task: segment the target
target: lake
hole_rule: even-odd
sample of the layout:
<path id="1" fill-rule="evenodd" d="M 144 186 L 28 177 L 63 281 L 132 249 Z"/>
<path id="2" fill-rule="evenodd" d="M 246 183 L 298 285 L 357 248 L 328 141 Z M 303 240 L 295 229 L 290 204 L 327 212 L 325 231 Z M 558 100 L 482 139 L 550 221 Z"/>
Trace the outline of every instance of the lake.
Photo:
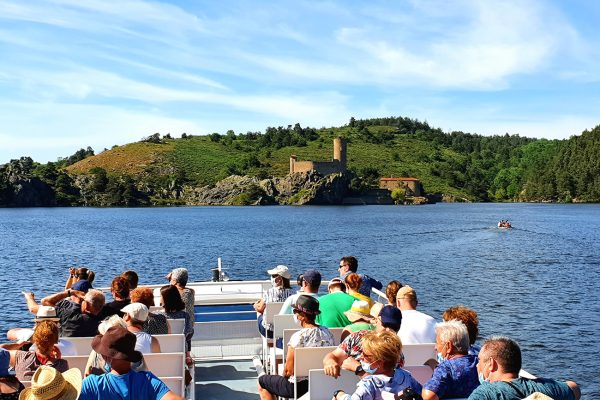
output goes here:
<path id="1" fill-rule="evenodd" d="M 95 286 L 108 286 L 113 277 L 128 269 L 137 270 L 141 283 L 165 283 L 163 276 L 175 266 L 189 268 L 191 280 L 208 280 L 219 256 L 232 279 L 267 279 L 266 270 L 280 263 L 288 265 L 294 276 L 311 267 L 318 268 L 326 279 L 335 276 L 341 255 L 355 255 L 359 261 L 359 270 L 386 282 L 396 279 L 415 288 L 419 297 L 419 309 L 440 320 L 443 309 L 456 304 L 464 304 L 479 312 L 481 338 L 493 334 L 506 334 L 518 340 L 523 349 L 524 368 L 535 375 L 579 381 L 585 396 L 600 398 L 595 359 L 599 349 L 595 336 L 600 328 L 600 297 L 597 292 L 600 278 L 600 205 L 500 204 L 439 204 L 424 206 L 286 207 L 205 207 L 129 209 L 53 208 L 35 209 L 0 209 L 0 268 L 4 278 L 0 283 L 2 313 L 0 333 L 4 337 L 7 328 L 32 324 L 20 291 L 31 290 L 39 298 L 63 289 L 69 266 L 84 265 L 97 272 Z M 510 219 L 515 229 L 501 231 L 495 227 L 498 219 Z"/>

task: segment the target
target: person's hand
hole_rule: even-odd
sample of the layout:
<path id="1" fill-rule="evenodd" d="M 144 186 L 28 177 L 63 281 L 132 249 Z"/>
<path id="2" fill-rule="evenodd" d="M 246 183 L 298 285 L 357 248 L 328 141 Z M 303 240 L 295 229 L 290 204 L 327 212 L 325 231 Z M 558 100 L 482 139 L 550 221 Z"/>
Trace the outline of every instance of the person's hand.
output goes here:
<path id="1" fill-rule="evenodd" d="M 74 276 L 77 272 L 77 268 L 73 267 L 70 267 L 69 270 L 71 276 Z"/>
<path id="2" fill-rule="evenodd" d="M 60 359 L 62 358 L 62 354 L 58 346 L 56 345 L 54 345 L 53 349 L 51 352 L 51 357 L 55 359 Z"/>
<path id="3" fill-rule="evenodd" d="M 261 300 L 256 301 L 253 306 L 255 311 L 261 314 L 264 313 L 265 308 L 265 304 L 264 300 L 260 299 Z"/>
<path id="4" fill-rule="evenodd" d="M 324 363 L 324 373 L 328 376 L 335 377 L 333 378 L 338 378 L 340 375 L 341 370 L 340 366 L 336 362 L 332 360 L 328 360 L 328 361 Z"/>
<path id="5" fill-rule="evenodd" d="M 26 300 L 35 300 L 34 293 L 32 292 L 27 292 L 23 291 L 22 293 L 24 296 Z"/>

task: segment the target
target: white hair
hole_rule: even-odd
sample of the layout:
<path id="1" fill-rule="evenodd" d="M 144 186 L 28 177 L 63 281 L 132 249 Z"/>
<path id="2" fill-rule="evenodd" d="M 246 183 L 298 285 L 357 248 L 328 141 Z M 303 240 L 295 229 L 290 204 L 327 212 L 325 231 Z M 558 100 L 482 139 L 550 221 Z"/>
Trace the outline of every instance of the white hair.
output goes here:
<path id="1" fill-rule="evenodd" d="M 125 322 L 120 316 L 115 314 L 107 318 L 100 323 L 98 327 L 98 332 L 102 335 L 104 335 L 109 328 L 121 326 L 122 328 L 127 328 L 127 324 Z"/>
<path id="2" fill-rule="evenodd" d="M 468 331 L 464 323 L 457 320 L 453 320 L 444 322 L 437 323 L 435 327 L 436 334 L 442 343 L 451 342 L 454 347 L 456 348 L 458 353 L 463 354 L 467 354 L 470 346 Z"/>

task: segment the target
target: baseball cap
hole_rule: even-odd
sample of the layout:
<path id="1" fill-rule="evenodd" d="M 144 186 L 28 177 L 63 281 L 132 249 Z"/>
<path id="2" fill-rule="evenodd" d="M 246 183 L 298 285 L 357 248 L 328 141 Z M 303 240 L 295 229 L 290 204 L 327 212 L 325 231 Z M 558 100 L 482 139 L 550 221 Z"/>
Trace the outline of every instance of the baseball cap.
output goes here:
<path id="1" fill-rule="evenodd" d="M 267 271 L 268 275 L 278 275 L 286 279 L 291 279 L 291 274 L 290 274 L 287 266 L 283 265 L 277 265 L 276 267 Z"/>
<path id="2" fill-rule="evenodd" d="M 146 321 L 148 317 L 148 309 L 145 304 L 139 303 L 131 303 L 120 310 L 127 314 L 132 318 L 139 321 Z"/>

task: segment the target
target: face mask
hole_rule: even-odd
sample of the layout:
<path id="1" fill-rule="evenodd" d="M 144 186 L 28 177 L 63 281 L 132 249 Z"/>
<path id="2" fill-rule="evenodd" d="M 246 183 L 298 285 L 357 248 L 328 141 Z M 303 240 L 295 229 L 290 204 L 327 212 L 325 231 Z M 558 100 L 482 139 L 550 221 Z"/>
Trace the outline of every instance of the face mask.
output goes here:
<path id="1" fill-rule="evenodd" d="M 107 361 L 106 360 L 104 366 L 104 370 L 106 373 L 110 373 L 112 368 L 110 363 Z"/>
<path id="2" fill-rule="evenodd" d="M 296 315 L 294 312 L 293 317 L 293 319 L 295 323 L 296 324 L 300 326 L 301 326 L 301 324 L 299 320 L 298 319 L 297 313 Z"/>
<path id="3" fill-rule="evenodd" d="M 484 376 L 483 372 L 479 372 L 478 377 L 480 384 L 482 384 L 488 382 L 489 382 L 489 376 L 488 378 L 484 378 Z"/>
<path id="4" fill-rule="evenodd" d="M 438 364 L 441 364 L 443 362 L 447 360 L 448 359 L 441 354 L 443 353 L 438 352 L 437 355 L 437 360 Z"/>
<path id="5" fill-rule="evenodd" d="M 372 374 L 374 374 L 377 370 L 377 368 L 372 368 L 372 363 L 368 363 L 363 360 L 360 361 L 362 369 L 367 373 Z"/>

